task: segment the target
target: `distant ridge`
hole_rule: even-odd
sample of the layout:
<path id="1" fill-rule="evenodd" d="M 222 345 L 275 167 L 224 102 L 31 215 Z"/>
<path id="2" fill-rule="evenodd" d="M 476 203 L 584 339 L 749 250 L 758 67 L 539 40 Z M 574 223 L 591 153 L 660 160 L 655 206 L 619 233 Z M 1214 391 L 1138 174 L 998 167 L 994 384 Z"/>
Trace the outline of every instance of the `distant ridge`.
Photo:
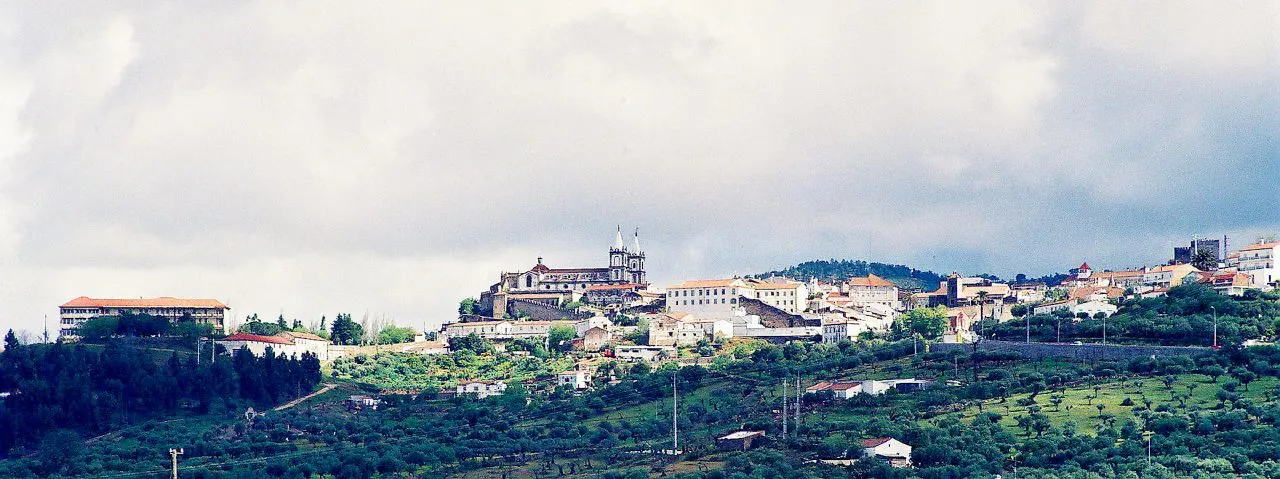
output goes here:
<path id="1" fill-rule="evenodd" d="M 762 277 L 777 275 L 804 281 L 815 279 L 827 281 L 843 281 L 853 277 L 864 277 L 871 273 L 893 282 L 903 289 L 935 290 L 943 279 L 940 275 L 931 271 L 918 270 L 905 265 L 889 264 L 859 260 L 843 260 L 831 259 L 808 261 L 780 270 L 763 273 L 755 276 Z"/>

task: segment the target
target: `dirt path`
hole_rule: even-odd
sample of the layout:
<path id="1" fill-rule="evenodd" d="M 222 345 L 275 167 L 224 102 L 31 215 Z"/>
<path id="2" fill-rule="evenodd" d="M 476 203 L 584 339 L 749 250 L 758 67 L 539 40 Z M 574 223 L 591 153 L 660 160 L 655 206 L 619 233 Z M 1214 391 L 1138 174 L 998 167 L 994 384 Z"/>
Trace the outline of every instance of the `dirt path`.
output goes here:
<path id="1" fill-rule="evenodd" d="M 336 384 L 329 383 L 324 385 L 320 390 L 306 396 L 294 400 L 275 408 L 274 411 L 281 411 L 292 407 L 304 401 L 329 391 L 336 387 Z"/>

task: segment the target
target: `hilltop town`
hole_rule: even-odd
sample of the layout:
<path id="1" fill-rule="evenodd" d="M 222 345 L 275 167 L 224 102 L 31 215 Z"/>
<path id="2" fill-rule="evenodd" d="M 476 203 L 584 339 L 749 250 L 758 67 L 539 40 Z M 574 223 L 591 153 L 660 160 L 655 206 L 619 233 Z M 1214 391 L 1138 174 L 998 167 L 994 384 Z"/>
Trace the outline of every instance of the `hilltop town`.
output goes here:
<path id="1" fill-rule="evenodd" d="M 497 272 L 495 283 L 466 299 L 438 331 L 422 331 L 344 314 L 309 322 L 249 315 L 232 329 L 229 306 L 214 299 L 71 299 L 60 306 L 60 335 L 53 341 L 23 341 L 9 331 L 0 361 L 0 445 L 0 476 L 154 474 L 155 457 L 134 465 L 122 459 L 144 448 L 186 445 L 184 463 L 209 477 L 233 477 L 264 464 L 270 477 L 359 477 L 409 475 L 464 477 L 716 477 L 753 470 L 803 470 L 801 477 L 969 477 L 1007 473 L 1020 466 L 1048 477 L 1057 468 L 1099 478 L 1121 471 L 1173 474 L 1212 469 L 1206 477 L 1275 477 L 1280 467 L 1268 451 L 1235 456 L 1185 449 L 1194 439 L 1228 446 L 1231 435 L 1247 431 L 1280 448 L 1275 426 L 1280 350 L 1270 344 L 1280 328 L 1280 277 L 1275 264 L 1280 242 L 1261 241 L 1227 252 L 1220 240 L 1195 240 L 1163 264 L 1131 269 L 1098 268 L 1086 262 L 1061 274 L 1007 281 L 991 275 L 936 274 L 899 265 L 861 262 L 809 262 L 775 273 L 651 284 L 647 268 L 662 265 L 642 249 L 638 232 L 625 239 L 620 227 L 600 266 L 553 267 L 540 257 L 528 268 Z M 1128 454 L 1137 440 L 1149 441 L 1151 462 L 1091 460 Z M 975 441 L 995 447 L 971 454 L 957 453 Z M 116 448 L 98 438 L 132 442 L 138 447 Z M 1073 441 L 1085 431 L 1099 443 Z"/>

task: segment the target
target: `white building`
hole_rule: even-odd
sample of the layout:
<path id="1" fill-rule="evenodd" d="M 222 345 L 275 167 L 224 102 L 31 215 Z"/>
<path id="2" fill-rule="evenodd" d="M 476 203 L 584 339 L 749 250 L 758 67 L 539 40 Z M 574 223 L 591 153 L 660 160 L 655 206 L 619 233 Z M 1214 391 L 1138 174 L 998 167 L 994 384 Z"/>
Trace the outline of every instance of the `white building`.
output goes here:
<path id="1" fill-rule="evenodd" d="M 727 340 L 734 338 L 734 323 L 728 319 L 687 317 L 683 319 L 684 323 L 702 328 L 709 340 Z"/>
<path id="2" fill-rule="evenodd" d="M 666 300 L 667 310 L 673 313 L 689 313 L 708 318 L 726 318 L 734 316 L 735 312 L 739 307 L 739 297 L 755 297 L 755 292 L 747 282 L 741 279 L 719 279 L 717 280 L 692 280 L 671 286 L 667 289 Z"/>
<path id="3" fill-rule="evenodd" d="M 584 337 L 586 332 L 592 328 L 600 328 L 607 331 L 612 330 L 613 324 L 609 319 L 603 316 L 594 316 L 578 322 L 574 324 L 575 329 L 578 337 Z"/>
<path id="4" fill-rule="evenodd" d="M 211 324 L 216 331 L 223 331 L 225 311 L 231 309 L 216 299 L 185 299 L 169 297 L 146 299 L 98 299 L 81 296 L 60 305 L 60 336 L 67 340 L 78 340 L 78 327 L 88 319 L 101 316 L 120 316 L 126 314 L 145 314 L 164 317 L 172 321 L 188 319 L 198 322 Z"/>
<path id="5" fill-rule="evenodd" d="M 557 386 L 569 386 L 573 389 L 578 390 L 590 389 L 591 385 L 591 375 L 589 371 L 583 370 L 563 371 L 557 375 Z"/>
<path id="6" fill-rule="evenodd" d="M 321 362 L 330 359 L 328 341 L 308 333 L 285 332 L 274 336 L 267 336 L 239 333 L 220 340 L 215 341 L 215 345 L 222 346 L 230 355 L 242 348 L 259 357 L 264 356 L 267 348 L 271 348 L 274 355 L 282 355 L 293 358 L 299 358 L 305 353 L 313 353 Z"/>
<path id="7" fill-rule="evenodd" d="M 1032 308 L 1032 314 L 1038 315 L 1043 314 L 1050 314 L 1058 310 L 1068 310 L 1074 306 L 1078 301 L 1074 299 L 1066 299 L 1062 300 L 1038 304 Z"/>
<path id="8" fill-rule="evenodd" d="M 285 331 L 276 336 L 287 338 L 293 341 L 293 351 L 299 355 L 304 352 L 309 352 L 317 356 L 318 360 L 325 361 L 329 360 L 328 351 L 330 341 L 314 334 L 302 332 Z"/>
<path id="9" fill-rule="evenodd" d="M 1097 313 L 1103 313 L 1108 317 L 1113 315 L 1118 309 L 1118 307 L 1108 302 L 1095 300 L 1074 305 L 1070 308 L 1073 315 L 1077 315 L 1082 312 L 1087 314 L 1092 319 Z"/>
<path id="10" fill-rule="evenodd" d="M 822 381 L 805 389 L 806 394 L 813 394 L 829 390 L 837 399 L 848 399 L 860 394 L 880 395 L 892 390 L 896 390 L 905 392 L 920 389 L 932 384 L 932 380 L 909 378 L 905 379 L 875 380 L 827 381 Z"/>
<path id="11" fill-rule="evenodd" d="M 661 346 L 684 346 L 693 345 L 703 340 L 710 340 L 707 331 L 701 325 L 685 321 L 686 317 L 693 317 L 688 314 L 667 314 L 649 322 L 648 345 Z"/>
<path id="12" fill-rule="evenodd" d="M 777 282 L 767 281 L 753 281 L 748 285 L 754 290 L 755 298 L 764 303 L 793 314 L 807 311 L 809 303 L 808 296 L 808 287 L 803 283 L 791 281 L 781 281 Z"/>
<path id="13" fill-rule="evenodd" d="M 832 318 L 829 320 L 824 320 L 822 327 L 821 325 L 823 344 L 835 344 L 845 341 L 856 341 L 861 333 L 869 330 L 865 322 L 844 318 Z"/>
<path id="14" fill-rule="evenodd" d="M 1200 271 L 1192 265 L 1186 264 L 1175 264 L 1173 265 L 1162 265 L 1151 269 L 1145 272 L 1143 276 L 1143 283 L 1148 286 L 1155 288 L 1168 288 L 1181 285 L 1184 278 L 1191 274 Z"/>
<path id="15" fill-rule="evenodd" d="M 653 362 L 662 359 L 672 359 L 676 358 L 677 352 L 675 347 L 671 346 L 639 345 L 619 345 L 614 348 L 614 355 L 619 359 L 631 361 L 640 361 Z"/>
<path id="16" fill-rule="evenodd" d="M 480 399 L 502 394 L 508 387 L 505 383 L 498 381 L 474 380 L 460 382 L 456 387 L 456 394 L 460 395 L 467 394 L 474 394 Z"/>
<path id="17" fill-rule="evenodd" d="M 911 463 L 911 457 L 912 447 L 893 438 L 886 437 L 862 440 L 863 452 L 864 457 L 876 457 L 884 460 L 894 467 L 908 467 Z"/>
<path id="18" fill-rule="evenodd" d="M 1236 261 L 1238 271 L 1250 275 L 1253 285 L 1258 286 L 1270 286 L 1280 282 L 1280 268 L 1277 268 L 1276 260 L 1280 253 L 1280 242 L 1271 242 L 1248 245 L 1242 248 Z"/>
<path id="19" fill-rule="evenodd" d="M 552 327 L 561 325 L 576 328 L 575 321 L 492 321 L 453 323 L 446 326 L 440 335 L 446 342 L 454 338 L 466 337 L 473 334 L 488 340 L 539 339 L 547 338 Z"/>
<path id="20" fill-rule="evenodd" d="M 851 278 L 845 284 L 844 291 L 847 295 L 851 304 L 859 306 L 880 305 L 896 310 L 902 307 L 899 297 L 899 290 L 896 284 L 870 273 L 866 278 Z"/>

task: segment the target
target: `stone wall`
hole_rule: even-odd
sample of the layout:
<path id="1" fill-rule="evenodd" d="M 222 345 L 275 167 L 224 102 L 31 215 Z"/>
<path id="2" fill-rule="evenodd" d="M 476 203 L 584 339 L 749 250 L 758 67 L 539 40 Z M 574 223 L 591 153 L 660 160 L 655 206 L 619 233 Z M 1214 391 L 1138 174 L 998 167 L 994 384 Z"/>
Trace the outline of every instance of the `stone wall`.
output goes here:
<path id="1" fill-rule="evenodd" d="M 1197 356 L 1211 353 L 1211 348 L 1202 347 L 1152 346 L 1087 344 L 1078 345 L 1057 343 L 1033 343 L 987 340 L 978 344 L 981 351 L 1004 352 L 1016 352 L 1029 359 L 1056 357 L 1088 361 L 1095 360 L 1122 360 L 1140 357 L 1161 356 Z M 972 352 L 972 345 L 959 343 L 931 344 L 931 351 L 950 351 L 959 350 L 965 352 Z"/>
<path id="2" fill-rule="evenodd" d="M 764 327 L 771 328 L 778 328 L 806 326 L 805 322 L 803 317 L 797 314 L 792 314 L 756 299 L 743 297 L 739 297 L 739 304 L 745 311 L 747 315 L 758 315 L 761 319 L 761 323 Z"/>
<path id="3" fill-rule="evenodd" d="M 520 299 L 509 299 L 507 305 L 510 312 L 514 315 L 521 314 L 527 314 L 529 320 L 556 320 L 567 319 L 571 320 L 584 319 L 591 316 L 591 313 L 580 312 L 544 304 L 539 302 Z"/>

